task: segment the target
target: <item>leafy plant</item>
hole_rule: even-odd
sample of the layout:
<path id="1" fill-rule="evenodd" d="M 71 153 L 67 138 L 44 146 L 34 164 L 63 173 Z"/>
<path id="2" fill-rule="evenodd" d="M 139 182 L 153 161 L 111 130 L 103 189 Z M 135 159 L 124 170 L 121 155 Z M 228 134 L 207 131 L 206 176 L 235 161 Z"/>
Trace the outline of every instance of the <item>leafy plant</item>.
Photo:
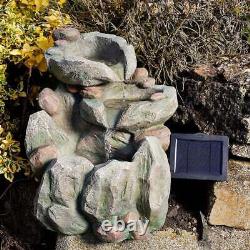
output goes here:
<path id="1" fill-rule="evenodd" d="M 19 156 L 20 151 L 21 151 L 20 147 L 20 143 L 12 138 L 12 134 L 9 132 L 5 133 L 4 129 L 0 126 L 0 174 L 3 174 L 6 179 L 12 182 L 14 178 L 14 174 L 20 172 L 23 168 L 25 176 L 30 174 L 30 169 L 28 166 L 28 162 L 27 160 L 20 157 Z"/>
<path id="2" fill-rule="evenodd" d="M 17 127 L 18 121 L 11 120 L 8 114 L 8 109 L 5 104 L 9 102 L 9 106 L 18 102 L 20 98 L 26 97 L 27 94 L 24 88 L 23 76 L 18 76 L 19 82 L 14 80 L 17 76 L 9 76 L 6 69 L 11 62 L 17 65 L 25 65 L 30 75 L 33 69 L 37 68 L 41 73 L 46 72 L 47 68 L 43 52 L 53 45 L 52 32 L 56 28 L 70 24 L 70 17 L 62 12 L 62 8 L 66 0 L 0 0 L 0 78 L 0 151 L 0 172 L 7 180 L 12 181 L 15 173 L 19 172 L 21 169 L 25 169 L 25 174 L 29 173 L 28 161 L 20 157 L 20 144 L 17 140 L 13 139 L 13 131 L 18 129 Z M 27 74 L 24 69 L 23 75 Z"/>

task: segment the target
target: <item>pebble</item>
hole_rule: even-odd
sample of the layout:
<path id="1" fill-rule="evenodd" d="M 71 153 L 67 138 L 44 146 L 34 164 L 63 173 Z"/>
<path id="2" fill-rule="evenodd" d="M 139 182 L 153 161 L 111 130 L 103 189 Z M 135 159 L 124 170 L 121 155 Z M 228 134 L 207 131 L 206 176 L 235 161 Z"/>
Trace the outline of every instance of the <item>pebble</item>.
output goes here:
<path id="1" fill-rule="evenodd" d="M 52 116 L 58 113 L 60 108 L 60 102 L 59 98 L 56 93 L 52 90 L 48 88 L 44 88 L 40 94 L 39 93 L 38 101 L 40 108 L 44 110 L 50 115 Z"/>
<path id="2" fill-rule="evenodd" d="M 80 33 L 77 29 L 71 28 L 60 28 L 62 29 L 58 29 L 53 32 L 53 36 L 54 40 L 59 40 L 74 41 L 78 40 L 80 37 Z"/>
<path id="3" fill-rule="evenodd" d="M 54 145 L 50 145 L 48 146 L 40 147 L 31 154 L 30 159 L 31 167 L 33 172 L 36 173 L 41 173 L 44 166 L 46 164 L 53 159 L 56 159 L 58 155 L 58 153 L 57 149 Z"/>
<path id="4" fill-rule="evenodd" d="M 134 73 L 133 78 L 133 80 L 140 81 L 140 80 L 148 78 L 148 71 L 144 68 L 137 68 Z"/>
<path id="5" fill-rule="evenodd" d="M 150 88 L 154 87 L 155 83 L 156 82 L 154 78 L 149 77 L 149 78 L 146 79 L 138 82 L 137 86 L 141 88 Z"/>
<path id="6" fill-rule="evenodd" d="M 150 100 L 155 101 L 161 100 L 165 98 L 166 97 L 164 93 L 158 92 L 160 93 L 155 93 L 151 95 Z"/>

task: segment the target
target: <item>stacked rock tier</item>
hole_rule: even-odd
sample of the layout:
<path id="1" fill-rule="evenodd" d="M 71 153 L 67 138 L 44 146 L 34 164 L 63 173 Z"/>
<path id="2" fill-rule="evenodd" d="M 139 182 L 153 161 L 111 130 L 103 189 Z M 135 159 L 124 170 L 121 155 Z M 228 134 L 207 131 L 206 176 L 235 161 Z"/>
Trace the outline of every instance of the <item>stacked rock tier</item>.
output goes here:
<path id="1" fill-rule="evenodd" d="M 174 113 L 178 105 L 175 88 L 164 85 L 155 85 L 154 79 L 149 77 L 147 71 L 142 68 L 136 68 L 136 57 L 133 47 L 120 37 L 96 32 L 81 34 L 75 29 L 68 28 L 55 31 L 54 37 L 56 41 L 55 46 L 47 51 L 46 55 L 48 66 L 51 72 L 61 82 L 55 91 L 47 88 L 42 91 L 39 96 L 39 104 L 42 110 L 32 115 L 29 120 L 26 135 L 26 151 L 36 175 L 42 177 L 41 183 L 36 202 L 36 216 L 47 228 L 65 234 L 83 234 L 90 226 L 94 232 L 101 240 L 109 242 L 120 241 L 130 238 L 141 238 L 138 231 L 125 228 L 121 233 L 114 230 L 104 231 L 101 225 L 106 220 L 112 222 L 116 218 L 124 221 L 127 226 L 130 220 L 141 221 L 149 221 L 146 234 L 161 227 L 164 223 L 168 207 L 168 200 L 170 189 L 170 173 L 168 161 L 165 151 L 169 146 L 170 130 L 163 125 Z"/>

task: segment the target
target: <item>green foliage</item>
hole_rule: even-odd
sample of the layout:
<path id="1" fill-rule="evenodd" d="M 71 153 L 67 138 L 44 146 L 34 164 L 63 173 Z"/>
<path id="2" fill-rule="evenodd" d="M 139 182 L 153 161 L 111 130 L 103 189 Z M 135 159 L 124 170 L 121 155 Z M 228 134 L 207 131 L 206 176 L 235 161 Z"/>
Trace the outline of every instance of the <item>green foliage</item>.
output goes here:
<path id="1" fill-rule="evenodd" d="M 0 174 L 3 174 L 6 179 L 12 182 L 14 178 L 14 174 L 20 172 L 23 168 L 25 172 L 25 176 L 30 174 L 30 168 L 26 166 L 28 166 L 28 161 L 20 157 L 19 156 L 20 151 L 21 151 L 19 142 L 14 140 L 10 132 L 6 134 L 3 128 L 0 125 Z"/>
<path id="2" fill-rule="evenodd" d="M 66 14 L 62 13 L 61 9 L 66 0 L 0 0 L 0 78 L 0 167 L 0 174 L 4 175 L 7 180 L 12 181 L 15 173 L 19 172 L 21 169 L 25 169 L 25 174 L 29 174 L 29 165 L 27 161 L 20 157 L 21 149 L 19 141 L 13 139 L 13 132 L 19 130 L 18 124 L 21 123 L 17 120 L 10 119 L 8 107 L 12 107 L 18 104 L 22 98 L 27 98 L 27 90 L 23 88 L 25 87 L 24 78 L 25 74 L 31 76 L 32 71 L 35 67 L 41 72 L 46 72 L 47 68 L 44 56 L 44 51 L 53 45 L 52 32 L 55 28 L 66 25 L 70 23 L 70 17 Z M 27 70 L 18 75 L 16 70 L 12 76 L 7 74 L 7 69 L 10 63 L 17 65 L 16 69 L 21 65 L 25 65 Z M 32 98 L 36 98 L 35 94 Z"/>

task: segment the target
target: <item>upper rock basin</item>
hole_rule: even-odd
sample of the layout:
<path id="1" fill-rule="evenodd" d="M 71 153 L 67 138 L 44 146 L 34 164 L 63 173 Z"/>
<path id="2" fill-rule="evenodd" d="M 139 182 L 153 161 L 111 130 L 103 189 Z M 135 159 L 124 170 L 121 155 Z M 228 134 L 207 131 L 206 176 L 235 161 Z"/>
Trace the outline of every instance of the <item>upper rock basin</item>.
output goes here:
<path id="1" fill-rule="evenodd" d="M 77 31 L 72 31 L 73 35 L 69 34 L 65 35 L 65 30 L 57 33 L 55 47 L 49 49 L 46 53 L 46 58 L 50 71 L 61 81 L 67 84 L 70 84 L 86 86 L 91 86 L 98 85 L 104 82 L 112 82 L 120 80 L 129 79 L 135 71 L 137 63 L 133 46 L 127 44 L 126 40 L 120 37 L 113 35 L 94 32 L 83 34 L 77 36 Z M 61 40 L 63 36 L 66 40 Z"/>

